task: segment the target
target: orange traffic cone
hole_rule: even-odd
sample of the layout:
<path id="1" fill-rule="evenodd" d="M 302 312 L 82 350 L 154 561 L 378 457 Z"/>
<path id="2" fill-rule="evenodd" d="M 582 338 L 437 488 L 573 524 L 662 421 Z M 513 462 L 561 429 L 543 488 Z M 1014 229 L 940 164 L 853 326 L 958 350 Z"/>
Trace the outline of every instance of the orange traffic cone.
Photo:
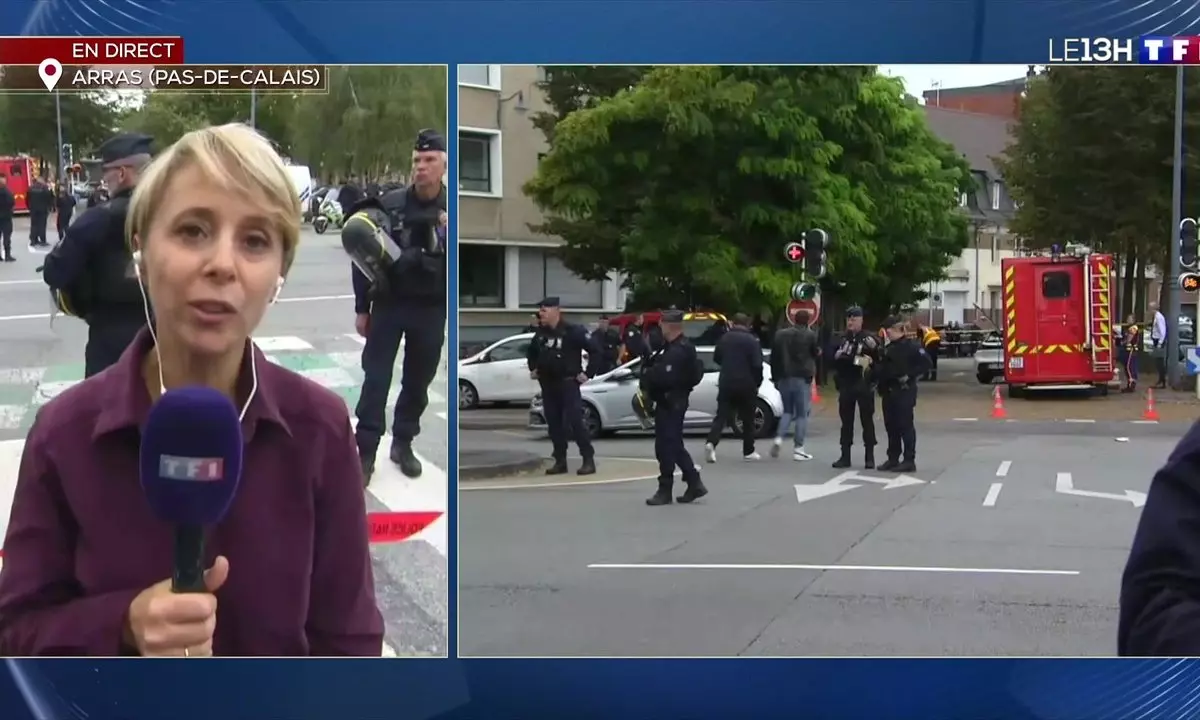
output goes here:
<path id="1" fill-rule="evenodd" d="M 1007 415 L 1002 396 L 999 386 L 996 386 L 993 393 L 993 408 L 991 414 L 991 419 L 1006 419 Z"/>
<path id="2" fill-rule="evenodd" d="M 813 404 L 821 403 L 821 398 L 818 384 L 814 382 L 812 385 L 812 393 L 811 400 Z"/>
<path id="3" fill-rule="evenodd" d="M 1153 388 L 1148 388 L 1146 396 L 1146 405 L 1141 418 L 1146 421 L 1157 421 L 1160 419 L 1156 409 L 1154 397 L 1154 392 Z"/>

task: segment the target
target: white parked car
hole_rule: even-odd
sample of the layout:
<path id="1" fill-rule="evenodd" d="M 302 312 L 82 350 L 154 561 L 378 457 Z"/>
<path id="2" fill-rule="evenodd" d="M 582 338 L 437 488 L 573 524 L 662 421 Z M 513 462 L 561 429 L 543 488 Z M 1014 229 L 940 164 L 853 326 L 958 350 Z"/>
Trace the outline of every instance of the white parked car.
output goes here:
<path id="1" fill-rule="evenodd" d="M 991 384 L 996 379 L 1004 377 L 1004 364 L 1002 340 L 999 335 L 993 334 L 982 341 L 974 356 L 978 381 L 983 384 Z"/>
<path id="2" fill-rule="evenodd" d="M 581 387 L 585 428 L 593 438 L 619 431 L 642 430 L 642 425 L 633 411 L 632 400 L 638 386 L 641 360 L 637 358 L 610 372 L 591 379 Z M 692 392 L 684 422 L 686 428 L 709 428 L 716 414 L 719 367 L 713 361 L 713 347 L 697 347 L 697 352 L 705 367 L 705 378 Z M 759 389 L 754 421 L 756 435 L 761 438 L 772 437 L 782 413 L 782 398 L 772 382 L 769 363 L 764 362 L 764 379 Z M 541 395 L 539 393 L 531 402 L 529 428 L 536 430 L 547 430 Z M 739 422 L 734 418 L 732 430 L 738 430 Z"/>
<path id="3" fill-rule="evenodd" d="M 527 352 L 534 337 L 534 333 L 522 333 L 505 338 L 458 362 L 459 409 L 471 409 L 488 403 L 529 403 L 540 390 L 538 381 L 532 378 L 528 369 Z M 586 365 L 588 355 L 584 352 L 583 358 Z"/>

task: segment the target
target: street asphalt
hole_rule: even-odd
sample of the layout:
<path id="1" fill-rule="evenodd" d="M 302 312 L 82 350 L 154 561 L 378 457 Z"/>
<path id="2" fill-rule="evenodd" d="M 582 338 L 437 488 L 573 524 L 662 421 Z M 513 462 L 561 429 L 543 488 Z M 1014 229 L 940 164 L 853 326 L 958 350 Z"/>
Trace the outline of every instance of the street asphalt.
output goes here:
<path id="1" fill-rule="evenodd" d="M 464 656 L 1099 656 L 1114 654 L 1120 577 L 1149 481 L 1187 426 L 1183 424 L 948 422 L 921 426 L 916 471 L 905 477 L 862 470 L 862 448 L 856 448 L 852 473 L 830 468 L 837 454 L 837 428 L 824 418 L 815 422 L 807 445 L 815 460 L 802 463 L 767 457 L 768 444 L 759 442 L 762 461 L 742 461 L 739 441 L 728 437 L 719 445 L 717 465 L 703 463 L 703 438 L 693 435 L 686 441 L 711 493 L 695 505 L 645 506 L 656 482 L 650 439 L 625 436 L 597 442 L 599 474 L 590 478 L 538 476 L 459 484 L 459 653 Z M 462 432 L 463 447 L 502 446 L 548 453 L 547 441 L 523 430 Z"/>
<path id="2" fill-rule="evenodd" d="M 414 529 L 420 531 L 407 541 L 373 545 L 378 598 L 387 623 L 387 655 L 446 655 L 448 629 L 447 510 L 448 490 L 448 374 L 445 362 L 430 390 L 430 401 L 415 448 L 426 464 L 420 480 L 405 479 L 386 457 L 388 440 L 382 444 L 377 473 L 367 494 L 368 512 L 417 513 L 426 517 Z M 60 316 L 50 325 L 50 297 L 36 270 L 44 257 L 28 249 L 28 221 L 19 217 L 14 235 L 15 263 L 0 263 L 0 364 L 0 538 L 7 523 L 21 446 L 38 406 L 81 379 L 86 327 L 79 320 Z M 306 225 L 298 255 L 279 303 L 270 309 L 255 339 L 271 360 L 297 371 L 343 396 L 352 409 L 363 377 L 359 363 L 363 341 L 355 335 L 349 266 L 336 235 L 317 236 Z M 403 347 L 397 363 L 388 416 L 400 384 Z M 50 229 L 51 244 L 57 239 Z"/>

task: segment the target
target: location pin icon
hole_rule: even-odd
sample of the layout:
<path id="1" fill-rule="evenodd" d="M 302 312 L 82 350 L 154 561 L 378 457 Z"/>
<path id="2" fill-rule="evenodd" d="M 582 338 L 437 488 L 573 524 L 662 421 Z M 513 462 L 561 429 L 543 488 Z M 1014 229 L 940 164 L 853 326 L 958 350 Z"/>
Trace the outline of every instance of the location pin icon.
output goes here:
<path id="1" fill-rule="evenodd" d="M 39 75 L 45 86 L 48 91 L 53 91 L 62 76 L 62 66 L 60 62 L 53 58 L 47 58 L 40 63 L 39 68 Z"/>

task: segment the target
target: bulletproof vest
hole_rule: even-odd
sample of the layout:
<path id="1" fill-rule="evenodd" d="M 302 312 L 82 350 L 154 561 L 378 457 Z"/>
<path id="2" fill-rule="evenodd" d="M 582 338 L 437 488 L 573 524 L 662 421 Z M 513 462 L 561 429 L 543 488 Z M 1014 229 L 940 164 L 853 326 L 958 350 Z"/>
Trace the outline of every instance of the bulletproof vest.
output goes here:
<path id="1" fill-rule="evenodd" d="M 848 362 L 836 363 L 836 373 L 839 380 L 851 387 L 858 383 L 869 384 L 873 381 L 873 373 L 871 369 L 861 367 Z M 869 336 L 866 332 L 861 331 L 854 333 L 847 332 L 842 339 L 842 343 L 850 342 L 852 346 L 850 355 L 851 359 L 864 351 L 866 341 Z M 875 347 L 879 347 L 878 341 Z"/>
<path id="2" fill-rule="evenodd" d="M 392 239 L 404 250 L 416 246 L 427 250 L 432 245 L 440 242 L 441 257 L 427 254 L 422 259 L 422 267 L 403 272 L 395 270 L 386 295 L 393 299 L 419 301 L 432 304 L 445 302 L 447 272 L 445 258 L 445 237 L 431 237 L 431 233 L 437 232 L 439 214 L 447 209 L 446 192 L 444 186 L 434 202 L 424 203 L 418 199 L 413 188 L 409 187 L 387 193 L 380 198 L 380 203 L 390 218 Z"/>
<path id="3" fill-rule="evenodd" d="M 550 329 L 542 328 L 536 335 L 534 341 L 537 345 L 537 354 L 536 365 L 539 376 L 544 379 L 554 379 L 567 377 L 567 366 L 565 354 L 566 333 L 558 329 Z"/>
<path id="4" fill-rule="evenodd" d="M 99 251 L 88 271 L 91 277 L 92 300 L 89 319 L 103 319 L 111 317 L 124 320 L 131 313 L 139 316 L 143 311 L 143 299 L 132 266 L 132 255 L 125 237 L 125 223 L 131 191 L 122 191 L 114 196 L 100 211 L 108 213 L 108 221 L 105 225 L 105 235 L 98 245 Z"/>

